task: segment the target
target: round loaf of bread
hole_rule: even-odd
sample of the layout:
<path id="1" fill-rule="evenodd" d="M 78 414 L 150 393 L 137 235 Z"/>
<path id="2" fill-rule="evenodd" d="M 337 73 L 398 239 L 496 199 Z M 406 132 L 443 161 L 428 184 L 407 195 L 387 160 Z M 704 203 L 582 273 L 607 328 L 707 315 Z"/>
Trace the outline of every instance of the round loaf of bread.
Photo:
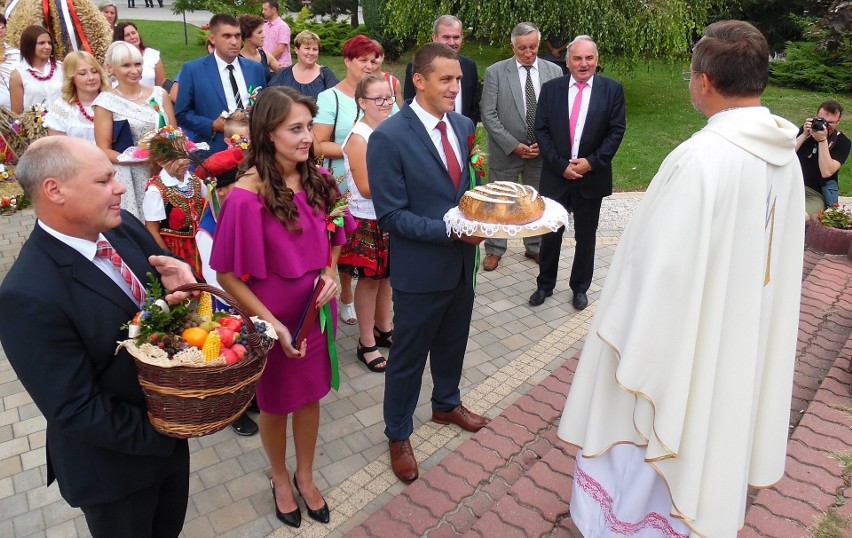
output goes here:
<path id="1" fill-rule="evenodd" d="M 497 181 L 478 186 L 464 194 L 459 204 L 459 209 L 467 219 L 486 223 L 497 224 L 523 225 L 535 221 L 542 217 L 545 207 L 544 200 L 533 187 L 518 184 L 504 181 Z"/>

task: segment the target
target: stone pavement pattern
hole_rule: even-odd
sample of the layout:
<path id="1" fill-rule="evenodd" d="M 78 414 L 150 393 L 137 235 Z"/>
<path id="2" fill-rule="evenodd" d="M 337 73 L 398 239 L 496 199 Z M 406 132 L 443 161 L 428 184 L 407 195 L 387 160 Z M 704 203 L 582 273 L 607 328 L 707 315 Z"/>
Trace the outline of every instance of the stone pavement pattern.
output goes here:
<path id="1" fill-rule="evenodd" d="M 617 196 L 607 201 L 613 220 L 602 222 L 590 308 L 578 313 L 570 305 L 570 293 L 560 288 L 542 307 L 530 308 L 526 301 L 534 289 L 535 266 L 523 257 L 520 241 L 513 242 L 496 272 L 481 273 L 462 383 L 463 399 L 470 408 L 494 419 L 490 426 L 475 435 L 431 423 L 429 375 L 425 375 L 412 440 L 421 468 L 421 479 L 406 488 L 390 472 L 381 414 L 383 377 L 366 371 L 355 359 L 356 328 L 341 324 L 338 335 L 343 385 L 323 400 L 315 477 L 332 510 L 331 524 L 323 527 L 306 518 L 298 531 L 282 526 L 275 517 L 268 485 L 268 465 L 258 437 L 238 437 L 229 429 L 191 442 L 190 501 L 183 536 L 357 536 L 574 536 L 568 510 L 574 450 L 555 438 L 555 428 L 597 298 L 631 201 Z M 826 454 L 832 450 L 848 450 L 850 439 L 849 357 L 852 352 L 849 335 L 852 318 L 848 261 L 808 254 L 804 287 L 793 422 L 798 424 L 790 440 L 787 476 L 777 486 L 756 493 L 743 536 L 805 536 L 813 517 L 849 496 L 836 461 Z M 44 488 L 44 421 L 15 376 L 4 356 L 0 354 L 0 536 L 89 536 L 83 517 L 60 498 L 57 487 Z M 32 210 L 0 218 L 0 279 L 6 272 L 33 224 Z M 566 239 L 560 268 L 565 276 L 570 268 L 572 239 Z M 850 515 L 848 503 L 840 512 Z"/>

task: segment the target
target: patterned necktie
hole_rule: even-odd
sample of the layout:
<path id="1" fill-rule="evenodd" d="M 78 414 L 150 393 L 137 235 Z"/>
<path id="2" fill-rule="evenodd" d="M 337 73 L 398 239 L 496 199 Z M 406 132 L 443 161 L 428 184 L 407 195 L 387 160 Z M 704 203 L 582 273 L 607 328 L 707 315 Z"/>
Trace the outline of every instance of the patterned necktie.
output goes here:
<path id="1" fill-rule="evenodd" d="M 574 99 L 569 122 L 569 131 L 571 143 L 573 144 L 576 130 L 576 127 L 580 110 L 582 101 L 583 90 L 588 85 L 579 81 L 576 85 L 578 89 L 577 94 Z"/>
<path id="2" fill-rule="evenodd" d="M 533 84 L 531 76 L 531 70 L 532 66 L 521 66 L 527 71 L 526 75 L 525 90 L 526 118 L 526 125 L 527 139 L 529 144 L 535 144 L 536 140 L 534 128 L 536 107 L 537 103 Z"/>
<path id="3" fill-rule="evenodd" d="M 231 86 L 237 109 L 245 109 L 241 98 L 241 94 L 234 74 L 234 66 L 230 64 L 226 67 L 229 74 L 229 78 Z"/>
<path id="4" fill-rule="evenodd" d="M 119 272 L 127 284 L 138 305 L 141 306 L 146 297 L 146 292 L 140 282 L 113 247 L 105 239 L 97 242 L 96 256 L 109 259 L 113 265 Z"/>
<path id="5" fill-rule="evenodd" d="M 447 129 L 446 124 L 443 120 L 438 122 L 436 128 L 441 132 L 441 140 L 444 151 L 446 155 L 447 167 L 450 176 L 457 191 L 459 186 L 461 177 L 461 169 L 457 158 L 447 135 Z"/>

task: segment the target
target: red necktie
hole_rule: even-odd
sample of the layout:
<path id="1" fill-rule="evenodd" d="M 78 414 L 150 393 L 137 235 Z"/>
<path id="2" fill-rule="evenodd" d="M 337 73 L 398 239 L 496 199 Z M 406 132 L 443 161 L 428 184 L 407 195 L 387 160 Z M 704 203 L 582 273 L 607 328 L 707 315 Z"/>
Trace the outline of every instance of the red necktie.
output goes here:
<path id="1" fill-rule="evenodd" d="M 145 299 L 146 293 L 140 282 L 113 247 L 106 240 L 102 240 L 97 243 L 97 249 L 96 256 L 109 259 L 130 287 L 130 290 L 137 302 L 137 304 L 141 306 Z"/>
<path id="2" fill-rule="evenodd" d="M 461 177 L 461 169 L 457 158 L 447 135 L 446 124 L 443 120 L 438 122 L 437 127 L 441 134 L 441 140 L 447 161 L 447 167 L 450 177 L 453 182 L 454 186 L 458 189 Z"/>
<path id="3" fill-rule="evenodd" d="M 578 92 L 574 99 L 569 121 L 569 133 L 571 142 L 573 145 L 578 118 L 582 101 L 583 89 L 588 85 L 579 81 L 576 85 L 578 89 Z"/>

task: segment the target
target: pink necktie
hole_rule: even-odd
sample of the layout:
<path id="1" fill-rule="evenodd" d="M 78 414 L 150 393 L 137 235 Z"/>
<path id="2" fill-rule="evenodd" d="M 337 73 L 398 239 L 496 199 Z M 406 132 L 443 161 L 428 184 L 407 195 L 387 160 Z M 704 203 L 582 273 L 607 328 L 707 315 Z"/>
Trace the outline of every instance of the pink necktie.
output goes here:
<path id="1" fill-rule="evenodd" d="M 113 247 L 106 240 L 102 240 L 97 243 L 96 256 L 109 259 L 119 272 L 125 281 L 129 286 L 132 294 L 140 306 L 145 301 L 146 293 L 140 282 Z"/>
<path id="2" fill-rule="evenodd" d="M 578 89 L 577 95 L 575 96 L 569 120 L 569 134 L 571 143 L 573 144 L 575 136 L 576 128 L 582 100 L 583 89 L 588 85 L 579 81 L 576 85 Z"/>
<path id="3" fill-rule="evenodd" d="M 461 177 L 461 169 L 457 158 L 447 135 L 446 124 L 443 120 L 438 122 L 436 128 L 441 132 L 441 140 L 444 151 L 446 155 L 448 172 L 453 182 L 454 186 L 458 189 Z"/>

